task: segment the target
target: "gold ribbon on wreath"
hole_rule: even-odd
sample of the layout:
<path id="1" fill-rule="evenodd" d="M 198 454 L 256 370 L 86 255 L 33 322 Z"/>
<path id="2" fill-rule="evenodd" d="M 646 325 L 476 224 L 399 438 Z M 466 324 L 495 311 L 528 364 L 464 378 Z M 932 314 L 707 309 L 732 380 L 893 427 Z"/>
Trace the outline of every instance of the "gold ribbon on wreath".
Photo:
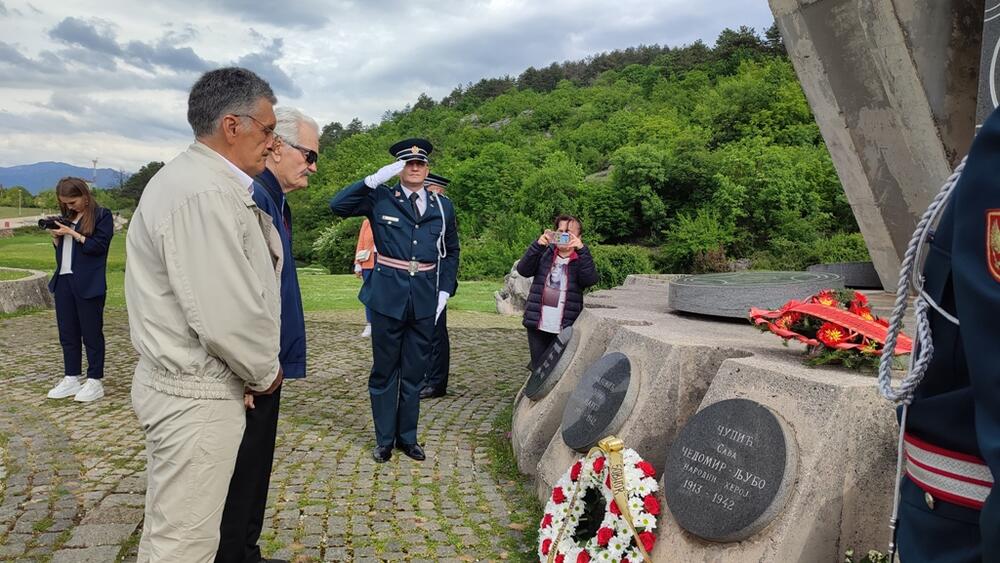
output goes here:
<path id="1" fill-rule="evenodd" d="M 627 500 L 627 491 L 625 481 L 623 457 L 624 441 L 612 435 L 604 438 L 598 442 L 598 445 L 589 451 L 583 460 L 589 460 L 594 453 L 603 453 L 607 459 L 610 475 L 610 481 L 614 499 L 623 519 L 631 532 L 638 548 L 642 555 L 644 563 L 653 563 L 644 546 L 633 524 Z M 548 563 L 554 563 L 555 556 L 569 520 L 565 519 L 548 555 Z M 578 480 L 575 484 L 568 511 L 572 511 L 573 505 L 577 500 L 580 484 L 582 480 Z"/>

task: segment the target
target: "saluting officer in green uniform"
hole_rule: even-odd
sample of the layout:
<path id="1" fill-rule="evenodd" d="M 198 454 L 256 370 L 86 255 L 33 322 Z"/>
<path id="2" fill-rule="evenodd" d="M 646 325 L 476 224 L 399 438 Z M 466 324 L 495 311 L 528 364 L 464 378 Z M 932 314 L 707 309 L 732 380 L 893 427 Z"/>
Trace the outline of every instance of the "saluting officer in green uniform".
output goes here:
<path id="1" fill-rule="evenodd" d="M 371 310 L 373 362 L 369 380 L 369 388 L 376 434 L 375 460 L 379 463 L 389 461 L 394 446 L 415 460 L 422 461 L 426 456 L 417 441 L 420 392 L 429 365 L 435 322 L 456 290 L 459 244 L 454 207 L 448 199 L 428 192 L 423 185 L 429 171 L 428 155 L 434 150 L 429 140 L 413 138 L 397 142 L 388 150 L 397 160 L 364 179 L 345 187 L 331 200 L 330 207 L 335 214 L 343 217 L 364 216 L 370 220 L 378 254 L 374 272 L 358 296 Z M 389 186 L 384 183 L 399 175 L 399 183 Z"/>

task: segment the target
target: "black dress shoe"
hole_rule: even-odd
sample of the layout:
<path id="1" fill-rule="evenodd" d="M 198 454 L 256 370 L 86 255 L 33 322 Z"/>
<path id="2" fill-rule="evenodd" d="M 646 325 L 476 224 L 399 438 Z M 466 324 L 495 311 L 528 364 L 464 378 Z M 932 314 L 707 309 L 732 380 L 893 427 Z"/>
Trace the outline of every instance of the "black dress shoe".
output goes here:
<path id="1" fill-rule="evenodd" d="M 378 463 L 384 463 L 390 460 L 392 453 L 392 446 L 376 446 L 373 451 L 372 455 L 374 460 Z"/>
<path id="2" fill-rule="evenodd" d="M 426 457 L 422 447 L 418 444 L 407 444 L 397 443 L 397 448 L 401 450 L 407 456 L 417 461 L 424 461 Z"/>
<path id="3" fill-rule="evenodd" d="M 422 399 L 442 397 L 446 395 L 446 391 L 440 391 L 434 388 L 430 387 L 423 387 L 419 394 L 419 398 Z"/>

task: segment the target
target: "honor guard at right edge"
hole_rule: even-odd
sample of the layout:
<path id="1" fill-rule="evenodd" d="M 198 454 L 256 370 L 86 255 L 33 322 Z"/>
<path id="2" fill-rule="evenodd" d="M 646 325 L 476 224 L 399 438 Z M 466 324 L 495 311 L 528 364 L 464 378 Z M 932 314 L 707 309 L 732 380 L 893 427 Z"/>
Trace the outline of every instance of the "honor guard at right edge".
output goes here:
<path id="1" fill-rule="evenodd" d="M 375 269 L 358 297 L 372 310 L 371 331 L 373 362 L 369 380 L 369 389 L 376 435 L 375 462 L 383 463 L 390 460 L 394 446 L 416 461 L 425 460 L 425 454 L 417 439 L 420 393 L 429 365 L 435 324 L 456 289 L 459 247 L 454 206 L 448 199 L 428 192 L 423 185 L 429 171 L 429 155 L 434 148 L 426 139 L 406 139 L 393 145 L 389 151 L 397 160 L 365 178 L 342 189 L 330 202 L 331 211 L 342 217 L 363 216 L 369 218 L 378 252 Z M 384 184 L 398 175 L 400 182 L 391 187 Z"/>
<path id="2" fill-rule="evenodd" d="M 901 277 L 900 298 L 905 292 L 907 267 L 919 267 L 919 255 L 927 253 L 922 282 L 917 279 L 917 340 L 910 372 L 897 389 L 891 388 L 885 357 L 880 375 L 882 392 L 891 399 L 902 401 L 900 462 L 903 474 L 896 497 L 898 518 L 894 547 L 904 563 L 1000 561 L 1000 495 L 992 494 L 994 472 L 1000 471 L 1000 113 L 994 111 L 975 138 L 960 176 L 952 177 L 921 221 L 931 227 L 938 207 L 945 206 L 939 223 L 930 235 L 914 236 Z M 921 380 L 921 355 L 931 355 Z M 948 186 L 953 186 L 950 201 L 945 200 Z M 922 321 L 922 311 L 927 310 L 927 322 Z"/>
<path id="3" fill-rule="evenodd" d="M 419 397 L 423 399 L 442 397 L 446 396 L 450 369 L 450 344 L 447 326 L 447 309 L 445 308 L 441 313 L 435 326 L 428 370 Z M 451 180 L 430 172 L 424 182 L 426 190 L 443 198 Z"/>

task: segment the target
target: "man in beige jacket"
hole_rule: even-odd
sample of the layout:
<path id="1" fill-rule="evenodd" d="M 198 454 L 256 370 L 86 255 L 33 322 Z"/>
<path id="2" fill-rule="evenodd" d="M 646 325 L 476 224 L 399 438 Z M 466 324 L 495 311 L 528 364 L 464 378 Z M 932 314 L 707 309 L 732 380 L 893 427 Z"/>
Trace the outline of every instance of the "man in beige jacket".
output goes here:
<path id="1" fill-rule="evenodd" d="M 133 379 L 131 403 L 146 434 L 147 488 L 144 525 L 139 548 L 138 562 L 212 562 L 218 545 L 223 508 L 245 424 L 243 392 L 272 393 L 283 380 L 278 363 L 280 316 L 278 281 L 283 253 L 280 240 L 270 218 L 256 207 L 251 196 L 253 176 L 260 173 L 274 142 L 274 95 L 268 84 L 248 69 L 226 68 L 207 72 L 191 88 L 187 116 L 197 142 L 161 169 L 147 184 L 131 222 L 127 239 L 126 292 L 131 340 L 140 357 Z"/>

